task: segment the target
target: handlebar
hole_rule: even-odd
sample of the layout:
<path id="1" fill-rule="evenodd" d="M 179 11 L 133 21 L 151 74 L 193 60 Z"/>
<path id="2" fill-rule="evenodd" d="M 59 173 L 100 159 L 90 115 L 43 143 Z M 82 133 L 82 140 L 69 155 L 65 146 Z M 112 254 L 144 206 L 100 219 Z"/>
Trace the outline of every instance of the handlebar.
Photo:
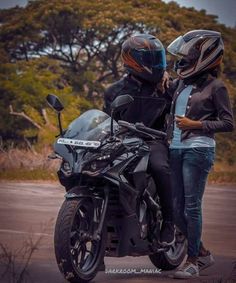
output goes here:
<path id="1" fill-rule="evenodd" d="M 156 136 L 164 138 L 166 137 L 166 133 L 161 131 L 160 131 L 147 127 L 142 123 L 136 123 L 135 126 L 138 130 L 141 130 L 150 134 L 152 134 Z"/>
<path id="2" fill-rule="evenodd" d="M 126 121 L 120 120 L 119 119 L 118 124 L 121 126 L 127 128 L 132 131 L 132 130 L 135 131 L 136 131 L 136 129 L 135 125 Z"/>
<path id="3" fill-rule="evenodd" d="M 166 133 L 156 130 L 150 128 L 145 126 L 143 123 L 139 123 L 133 124 L 126 121 L 120 120 L 118 122 L 119 125 L 129 129 L 130 130 L 136 132 L 136 133 L 145 134 L 150 137 L 153 138 L 157 137 L 161 138 L 165 138 L 166 137 Z"/>

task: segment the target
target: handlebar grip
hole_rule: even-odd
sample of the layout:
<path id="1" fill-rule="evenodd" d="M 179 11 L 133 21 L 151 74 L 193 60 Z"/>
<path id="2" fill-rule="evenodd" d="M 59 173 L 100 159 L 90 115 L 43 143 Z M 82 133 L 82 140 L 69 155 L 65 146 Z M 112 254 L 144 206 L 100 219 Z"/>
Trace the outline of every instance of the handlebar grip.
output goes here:
<path id="1" fill-rule="evenodd" d="M 147 127 L 142 123 L 136 123 L 135 125 L 138 130 L 141 130 L 150 134 L 152 134 L 159 137 L 165 138 L 167 136 L 165 132 L 160 131 Z"/>
<path id="2" fill-rule="evenodd" d="M 119 119 L 118 124 L 121 126 L 125 127 L 130 130 L 138 133 L 144 132 L 142 133 L 150 136 L 152 135 L 156 136 L 152 138 L 159 137 L 164 138 L 166 137 L 166 133 L 156 130 L 150 128 L 145 126 L 143 123 L 139 123 L 133 124 L 126 121 L 120 120 Z"/>
<path id="3" fill-rule="evenodd" d="M 134 124 L 127 122 L 128 121 L 119 120 L 118 122 L 119 126 L 125 127 L 126 128 L 130 130 L 131 131 L 132 131 L 136 132 L 137 130 Z"/>
<path id="4" fill-rule="evenodd" d="M 132 124 L 126 121 L 122 120 L 118 120 L 118 124 L 121 126 L 128 127 L 130 126 L 134 126 L 134 124 Z"/>

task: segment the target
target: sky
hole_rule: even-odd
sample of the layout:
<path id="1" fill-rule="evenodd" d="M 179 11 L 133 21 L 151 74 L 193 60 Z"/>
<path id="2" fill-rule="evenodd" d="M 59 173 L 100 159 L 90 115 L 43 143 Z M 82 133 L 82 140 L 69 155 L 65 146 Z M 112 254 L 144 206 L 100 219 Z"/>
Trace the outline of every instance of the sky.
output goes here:
<path id="1" fill-rule="evenodd" d="M 180 6 L 191 7 L 193 7 L 198 10 L 204 9 L 206 10 L 208 14 L 213 14 L 218 16 L 218 21 L 228 26 L 235 27 L 236 25 L 236 0 L 175 0 Z M 165 3 L 172 1 L 170 0 L 161 0 L 165 2 L 167 2 Z"/>
<path id="2" fill-rule="evenodd" d="M 236 0 L 175 0 L 180 6 L 191 7 L 193 7 L 198 10 L 204 9 L 206 10 L 208 14 L 214 14 L 218 16 L 219 18 L 219 22 L 223 23 L 228 26 L 235 27 L 236 25 Z M 12 7 L 17 5 L 22 6 L 26 5 L 27 1 L 28 0 L 0 0 L 0 8 L 7 8 Z M 162 0 L 165 2 L 169 2 L 172 0 Z"/>

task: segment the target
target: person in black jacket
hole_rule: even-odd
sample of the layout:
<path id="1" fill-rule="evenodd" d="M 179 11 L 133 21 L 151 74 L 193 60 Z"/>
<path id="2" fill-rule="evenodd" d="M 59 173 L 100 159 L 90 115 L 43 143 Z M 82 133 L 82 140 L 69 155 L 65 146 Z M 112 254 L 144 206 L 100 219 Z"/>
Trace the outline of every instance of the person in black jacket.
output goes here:
<path id="1" fill-rule="evenodd" d="M 187 238 L 188 242 L 187 260 L 173 276 L 180 279 L 199 276 L 199 272 L 214 263 L 214 259 L 210 252 L 205 249 L 201 241 L 202 225 L 202 200 L 208 174 L 214 162 L 215 148 L 215 143 L 214 134 L 218 132 L 229 132 L 234 130 L 234 121 L 228 93 L 224 84 L 221 80 L 217 78 L 217 72 L 223 57 L 224 47 L 220 32 L 205 30 L 194 30 L 180 36 L 171 43 L 166 49 L 180 60 L 176 62 L 176 69 L 178 77 L 176 85 L 177 87 L 173 94 L 173 100 L 168 121 L 167 134 L 170 144 L 170 153 L 171 175 L 175 214 L 175 222 Z"/>
<path id="2" fill-rule="evenodd" d="M 139 34 L 129 38 L 123 43 L 122 48 L 121 55 L 127 75 L 118 81 L 114 83 L 105 91 L 104 98 L 105 100 L 104 111 L 110 114 L 110 104 L 117 96 L 127 94 L 131 95 L 134 99 L 127 109 L 116 114 L 115 119 L 117 120 L 121 119 L 132 123 L 141 122 L 146 126 L 155 129 L 165 131 L 165 116 L 169 111 L 171 99 L 169 96 L 163 93 L 163 86 L 162 84 L 166 66 L 165 50 L 161 42 L 154 36 L 147 34 Z M 160 241 L 162 245 L 173 245 L 175 238 L 175 233 L 173 221 L 173 208 L 172 193 L 170 181 L 170 173 L 168 153 L 168 146 L 164 140 L 149 142 L 151 151 L 149 165 L 149 169 L 157 188 L 161 203 L 163 219 L 160 237 Z"/>

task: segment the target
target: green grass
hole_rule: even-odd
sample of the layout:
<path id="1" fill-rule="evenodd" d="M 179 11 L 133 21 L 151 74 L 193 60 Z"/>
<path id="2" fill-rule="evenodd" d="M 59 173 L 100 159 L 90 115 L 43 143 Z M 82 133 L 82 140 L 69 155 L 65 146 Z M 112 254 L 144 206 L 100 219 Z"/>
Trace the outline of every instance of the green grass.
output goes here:
<path id="1" fill-rule="evenodd" d="M 37 169 L 29 170 L 22 168 L 18 169 L 4 170 L 0 171 L 0 180 L 49 180 L 54 181 L 52 180 L 57 180 L 57 176 L 56 172 L 50 171 L 48 171 L 44 169 Z"/>
<path id="2" fill-rule="evenodd" d="M 38 169 L 28 170 L 24 168 L 18 168 L 20 169 L 2 170 L 0 173 L 0 180 L 46 180 L 53 181 L 57 180 L 57 176 L 56 172 L 48 170 L 42 169 Z M 208 183 L 236 183 L 236 176 L 235 172 L 225 171 L 215 171 L 211 172 L 208 178 Z"/>
<path id="3" fill-rule="evenodd" d="M 208 183 L 236 183 L 236 173 L 231 171 L 218 171 L 220 172 L 215 171 L 210 173 L 208 179 Z"/>

